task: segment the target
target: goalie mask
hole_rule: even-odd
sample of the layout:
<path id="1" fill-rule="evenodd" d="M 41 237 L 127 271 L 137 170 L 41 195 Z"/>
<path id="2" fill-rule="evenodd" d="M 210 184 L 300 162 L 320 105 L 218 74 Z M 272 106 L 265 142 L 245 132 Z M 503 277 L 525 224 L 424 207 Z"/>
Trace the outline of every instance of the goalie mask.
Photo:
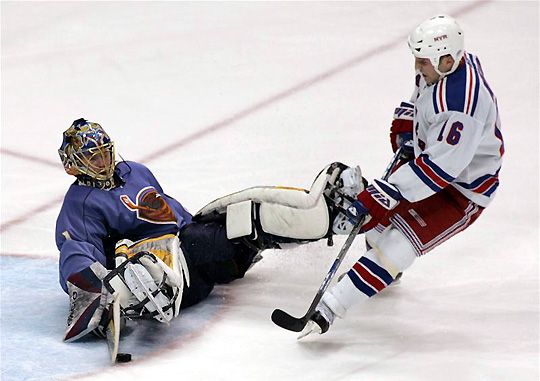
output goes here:
<path id="1" fill-rule="evenodd" d="M 85 175 L 95 180 L 102 181 L 108 180 L 113 177 L 115 166 L 115 153 L 114 144 L 100 125 L 81 118 L 74 121 L 72 125 L 63 133 L 63 140 L 60 149 L 58 150 L 60 158 L 64 166 L 66 173 L 76 176 L 81 175 Z"/>

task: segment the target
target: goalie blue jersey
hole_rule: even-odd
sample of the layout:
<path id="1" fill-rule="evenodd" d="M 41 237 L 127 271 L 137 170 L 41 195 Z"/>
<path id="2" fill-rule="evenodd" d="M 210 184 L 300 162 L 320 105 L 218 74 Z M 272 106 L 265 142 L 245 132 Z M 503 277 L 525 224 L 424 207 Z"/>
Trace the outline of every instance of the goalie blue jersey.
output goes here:
<path id="1" fill-rule="evenodd" d="M 163 193 L 162 188 L 149 169 L 141 164 L 133 162 L 121 162 L 116 165 L 115 174 L 121 181 L 121 185 L 110 190 L 104 190 L 79 184 L 77 180 L 67 191 L 56 225 L 56 243 L 60 253 L 59 265 L 61 286 L 67 293 L 66 280 L 71 274 L 82 270 L 97 261 L 110 269 L 114 267 L 114 247 L 117 241 L 124 239 L 135 241 L 145 238 L 177 233 L 182 227 L 191 222 L 192 216 L 179 202 Z"/>

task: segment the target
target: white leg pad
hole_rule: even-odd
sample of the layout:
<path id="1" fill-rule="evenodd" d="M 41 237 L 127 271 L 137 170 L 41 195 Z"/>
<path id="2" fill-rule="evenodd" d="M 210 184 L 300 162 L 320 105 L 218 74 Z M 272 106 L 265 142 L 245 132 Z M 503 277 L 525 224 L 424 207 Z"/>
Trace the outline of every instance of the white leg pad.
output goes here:
<path id="1" fill-rule="evenodd" d="M 227 238 L 230 239 L 251 235 L 253 231 L 253 208 L 251 200 L 247 200 L 234 204 L 227 205 L 226 224 Z"/>
<path id="2" fill-rule="evenodd" d="M 260 220 L 263 231 L 270 234 L 296 239 L 318 239 L 325 236 L 329 227 L 329 220 L 328 209 L 324 198 L 321 196 L 313 208 L 305 209 L 295 208 L 283 205 L 271 203 L 262 203 L 260 209 Z"/>

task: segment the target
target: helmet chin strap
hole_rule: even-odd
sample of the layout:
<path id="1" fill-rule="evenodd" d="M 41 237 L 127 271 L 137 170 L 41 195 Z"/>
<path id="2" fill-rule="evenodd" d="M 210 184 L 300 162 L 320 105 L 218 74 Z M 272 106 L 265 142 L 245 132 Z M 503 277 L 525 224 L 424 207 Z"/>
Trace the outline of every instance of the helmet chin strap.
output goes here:
<path id="1" fill-rule="evenodd" d="M 463 55 L 455 58 L 453 64 L 449 71 L 445 72 L 440 72 L 439 67 L 440 61 L 442 57 L 438 57 L 437 62 L 434 62 L 434 59 L 430 59 L 436 73 L 440 76 L 439 80 L 440 80 L 454 72 L 458 67 L 460 64 Z"/>

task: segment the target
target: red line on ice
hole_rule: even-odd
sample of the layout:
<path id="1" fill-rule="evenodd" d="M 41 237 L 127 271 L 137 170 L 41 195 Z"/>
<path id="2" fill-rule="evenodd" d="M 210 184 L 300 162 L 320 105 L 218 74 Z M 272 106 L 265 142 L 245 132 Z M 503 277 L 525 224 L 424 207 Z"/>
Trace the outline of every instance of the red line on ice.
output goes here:
<path id="1" fill-rule="evenodd" d="M 372 49 L 330 69 L 256 103 L 200 130 L 179 140 L 157 150 L 142 158 L 140 162 L 147 163 L 204 137 L 212 133 L 230 126 L 235 122 L 263 109 L 279 101 L 294 95 L 316 84 L 343 72 L 366 60 L 400 44 L 404 43 L 406 35 L 395 38 L 391 41 Z M 12 227 L 25 222 L 35 214 L 48 210 L 54 207 L 62 201 L 63 197 L 58 197 L 38 207 L 0 225 L 0 232 L 4 232 Z M 42 164 L 57 167 L 59 166 L 52 162 L 2 148 L 0 153 L 16 156 L 27 160 L 36 161 Z M 451 13 L 452 16 L 459 16 L 470 12 L 482 6 L 487 4 L 493 0 L 485 0 L 472 3 Z"/>

